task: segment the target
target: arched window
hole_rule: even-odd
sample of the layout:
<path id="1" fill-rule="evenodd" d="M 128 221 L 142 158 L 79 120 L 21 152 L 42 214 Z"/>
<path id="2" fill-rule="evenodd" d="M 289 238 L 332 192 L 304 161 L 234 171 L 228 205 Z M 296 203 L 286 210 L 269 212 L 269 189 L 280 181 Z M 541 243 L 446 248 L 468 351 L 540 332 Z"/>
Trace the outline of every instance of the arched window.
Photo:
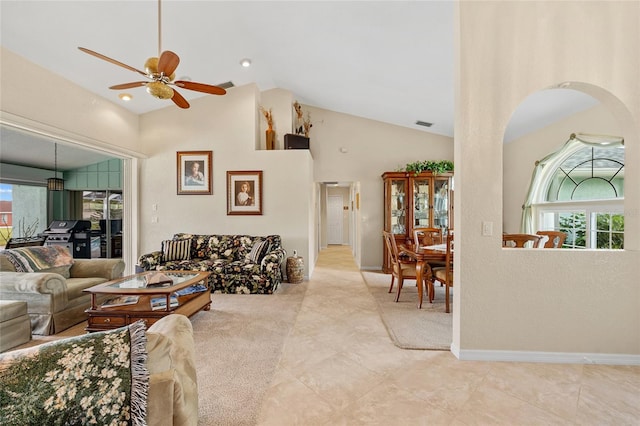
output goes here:
<path id="1" fill-rule="evenodd" d="M 533 233 L 538 230 L 560 230 L 568 235 L 563 247 L 581 249 L 624 249 L 624 144 L 622 138 L 596 135 L 572 134 L 565 146 L 536 163 L 529 192 L 523 213 L 523 232 Z"/>

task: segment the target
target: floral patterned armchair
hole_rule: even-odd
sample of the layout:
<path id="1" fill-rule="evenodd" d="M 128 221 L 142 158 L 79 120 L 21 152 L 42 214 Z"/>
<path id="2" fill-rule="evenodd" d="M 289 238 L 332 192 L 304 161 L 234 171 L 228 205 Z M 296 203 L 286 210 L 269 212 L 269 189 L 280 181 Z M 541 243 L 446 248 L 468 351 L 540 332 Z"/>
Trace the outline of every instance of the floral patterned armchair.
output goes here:
<path id="1" fill-rule="evenodd" d="M 138 265 L 142 270 L 187 270 L 210 271 L 209 284 L 212 292 L 247 294 L 272 294 L 282 280 L 282 265 L 287 254 L 281 244 L 280 235 L 259 236 L 237 235 L 210 235 L 178 233 L 170 240 L 163 241 L 161 250 L 139 256 Z"/>

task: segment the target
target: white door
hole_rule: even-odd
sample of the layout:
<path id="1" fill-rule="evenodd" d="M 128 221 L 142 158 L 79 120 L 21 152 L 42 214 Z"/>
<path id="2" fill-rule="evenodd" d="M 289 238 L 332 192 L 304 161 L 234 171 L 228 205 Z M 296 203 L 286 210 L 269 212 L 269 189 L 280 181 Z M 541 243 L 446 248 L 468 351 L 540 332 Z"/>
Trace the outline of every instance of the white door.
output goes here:
<path id="1" fill-rule="evenodd" d="M 343 197 L 339 195 L 328 195 L 327 222 L 328 222 L 327 231 L 327 244 L 343 244 Z"/>

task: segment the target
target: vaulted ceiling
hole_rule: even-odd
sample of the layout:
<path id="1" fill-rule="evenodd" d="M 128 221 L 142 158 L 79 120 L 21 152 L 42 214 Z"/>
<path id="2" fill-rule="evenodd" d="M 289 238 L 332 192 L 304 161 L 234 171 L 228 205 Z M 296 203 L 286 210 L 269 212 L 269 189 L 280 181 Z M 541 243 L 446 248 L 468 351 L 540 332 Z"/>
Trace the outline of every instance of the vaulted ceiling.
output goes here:
<path id="1" fill-rule="evenodd" d="M 303 104 L 452 137 L 454 125 L 454 1 L 295 1 L 198 1 L 166 0 L 161 3 L 161 48 L 178 54 L 181 61 L 176 73 L 178 78 L 215 85 L 230 81 L 237 86 L 255 82 L 261 91 L 279 87 L 288 90 Z M 119 91 L 109 90 L 109 86 L 145 79 L 136 73 L 81 52 L 77 47 L 86 47 L 137 69 L 144 69 L 144 61 L 158 52 L 158 2 L 154 0 L 132 1 L 4 1 L 0 2 L 0 41 L 2 46 L 98 95 L 139 114 L 174 105 L 171 101 L 154 99 L 141 87 L 127 90 L 134 98 L 126 104 L 118 98 Z M 532 126 L 526 118 L 530 109 L 550 118 L 558 116 L 548 105 L 540 110 L 539 99 L 523 113 L 522 130 Z M 178 89 L 187 100 L 210 95 Z M 566 100 L 573 108 L 584 109 L 584 98 Z M 13 152 L 6 142 L 2 142 L 3 162 Z M 248 69 L 239 64 L 245 57 L 253 62 Z M 416 125 L 417 120 L 433 123 L 429 128 Z"/>

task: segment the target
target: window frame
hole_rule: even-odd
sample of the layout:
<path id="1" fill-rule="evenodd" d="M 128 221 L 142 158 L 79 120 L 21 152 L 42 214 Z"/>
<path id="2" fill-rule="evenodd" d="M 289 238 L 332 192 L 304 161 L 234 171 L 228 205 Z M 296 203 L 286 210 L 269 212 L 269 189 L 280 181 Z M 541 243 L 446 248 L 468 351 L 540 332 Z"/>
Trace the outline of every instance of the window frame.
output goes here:
<path id="1" fill-rule="evenodd" d="M 548 224 L 546 224 L 543 218 L 545 214 L 566 213 L 585 213 L 585 245 L 584 249 L 597 249 L 596 244 L 596 233 L 604 231 L 595 229 L 594 222 L 594 214 L 620 214 L 624 215 L 624 199 L 609 199 L 605 200 L 584 200 L 568 202 L 547 202 L 537 203 L 532 205 L 532 212 L 534 224 L 538 229 L 545 230 L 559 230 L 557 223 L 550 229 Z M 575 250 L 584 248 L 574 246 Z"/>
<path id="2" fill-rule="evenodd" d="M 599 156 L 594 156 L 594 147 L 624 147 L 624 138 L 614 136 L 577 134 L 573 133 L 562 148 L 555 152 L 551 153 L 536 163 L 528 193 L 523 208 L 521 232 L 532 233 L 536 230 L 558 230 L 558 223 L 551 226 L 543 221 L 543 215 L 547 213 L 569 213 L 573 212 L 585 214 L 585 248 L 579 249 L 594 249 L 603 250 L 596 247 L 598 230 L 591 225 L 598 223 L 593 214 L 618 214 L 624 216 L 624 191 L 622 197 L 614 198 L 586 200 L 548 201 L 549 191 L 559 168 L 575 154 L 584 149 L 592 149 L 591 161 L 598 160 Z M 614 160 L 623 166 L 613 175 L 621 174 L 624 180 L 625 159 L 621 162 Z M 624 241 L 624 230 L 621 237 Z M 609 232 L 611 241 L 611 229 Z"/>

